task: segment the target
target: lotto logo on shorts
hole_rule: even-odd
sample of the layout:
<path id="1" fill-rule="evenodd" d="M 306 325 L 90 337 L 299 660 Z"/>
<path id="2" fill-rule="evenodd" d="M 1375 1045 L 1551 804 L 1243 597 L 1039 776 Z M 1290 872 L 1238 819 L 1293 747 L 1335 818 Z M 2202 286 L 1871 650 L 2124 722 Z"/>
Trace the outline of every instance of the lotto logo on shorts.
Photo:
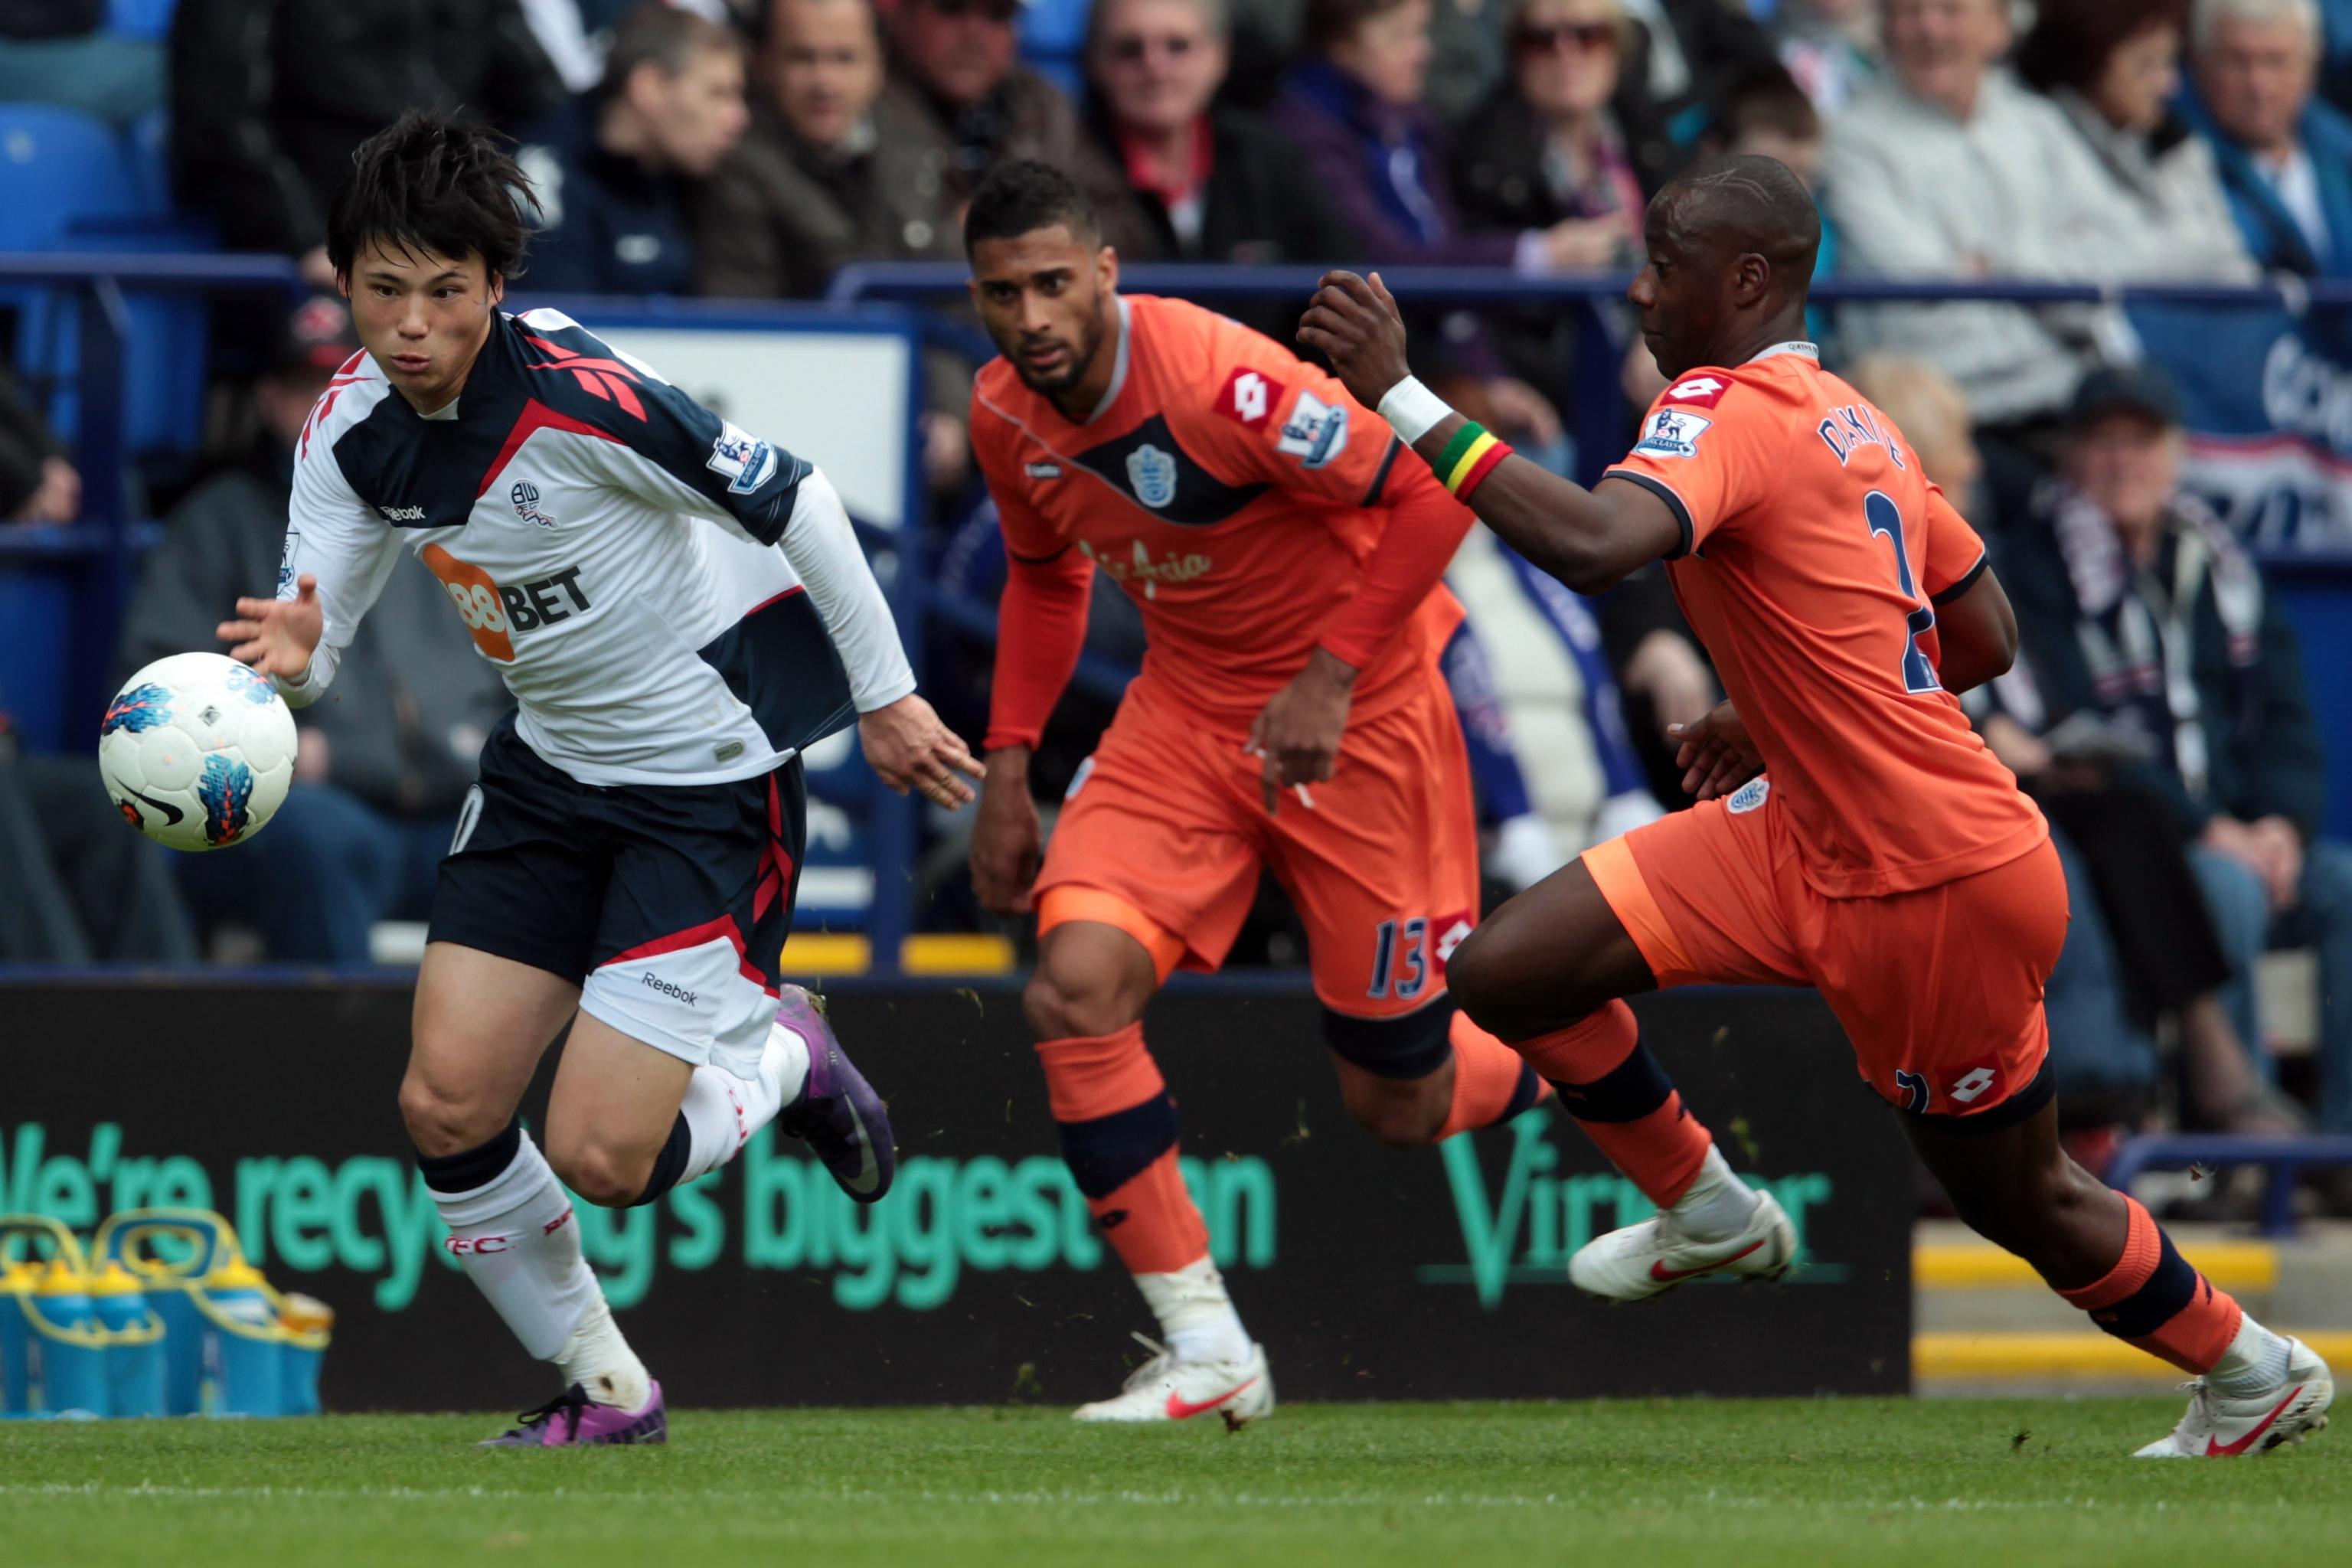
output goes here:
<path id="1" fill-rule="evenodd" d="M 1283 384 L 1270 379 L 1256 370 L 1244 369 L 1234 373 L 1217 400 L 1217 410 L 1248 428 L 1255 430 L 1265 428 L 1286 389 Z"/>
<path id="2" fill-rule="evenodd" d="M 1944 1094 L 1950 1102 L 1963 1110 L 1997 1103 L 2005 1097 L 2003 1077 L 1999 1058 L 1988 1056 L 1945 1070 Z"/>

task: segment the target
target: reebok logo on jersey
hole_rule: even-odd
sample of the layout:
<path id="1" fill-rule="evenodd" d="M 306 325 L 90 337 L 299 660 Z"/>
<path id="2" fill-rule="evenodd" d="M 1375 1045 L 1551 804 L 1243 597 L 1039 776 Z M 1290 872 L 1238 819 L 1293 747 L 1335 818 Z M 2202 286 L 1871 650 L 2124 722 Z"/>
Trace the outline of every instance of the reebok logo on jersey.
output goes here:
<path id="1" fill-rule="evenodd" d="M 1302 389 L 1287 420 L 1283 424 L 1276 449 L 1300 458 L 1303 467 L 1311 469 L 1323 468 L 1342 455 L 1347 446 L 1349 416 L 1347 404 L 1326 404 L 1310 391 Z"/>
<path id="2" fill-rule="evenodd" d="M 1286 390 L 1285 385 L 1251 368 L 1234 371 L 1214 405 L 1218 411 L 1251 430 L 1264 429 Z"/>
<path id="3" fill-rule="evenodd" d="M 722 433 L 715 439 L 705 467 L 728 479 L 730 492 L 746 495 L 757 490 L 773 476 L 777 464 L 773 447 L 766 441 L 751 435 L 730 422 L 722 422 Z"/>
<path id="4" fill-rule="evenodd" d="M 1648 456 L 1686 458 L 1696 456 L 1697 441 L 1712 425 L 1711 419 L 1676 408 L 1660 407 L 1649 415 L 1633 452 Z"/>
<path id="5" fill-rule="evenodd" d="M 1729 384 L 1716 376 L 1699 375 L 1684 381 L 1669 388 L 1664 395 L 1664 401 L 1714 408 L 1728 388 Z"/>
<path id="6" fill-rule="evenodd" d="M 425 509 L 420 506 L 397 507 L 379 504 L 377 509 L 385 520 L 394 523 L 425 521 L 426 516 Z"/>

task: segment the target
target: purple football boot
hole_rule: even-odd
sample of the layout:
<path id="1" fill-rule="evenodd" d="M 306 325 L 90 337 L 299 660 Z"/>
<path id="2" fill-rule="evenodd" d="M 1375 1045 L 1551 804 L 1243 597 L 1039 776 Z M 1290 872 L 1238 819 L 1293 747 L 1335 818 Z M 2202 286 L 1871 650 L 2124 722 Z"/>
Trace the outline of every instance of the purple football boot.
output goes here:
<path id="1" fill-rule="evenodd" d="M 876 1203 L 888 1191 L 895 1174 L 895 1143 L 884 1102 L 847 1058 L 818 1006 L 803 988 L 787 984 L 779 992 L 778 1021 L 800 1035 L 809 1047 L 810 1068 L 802 1097 L 781 1110 L 774 1123 L 781 1131 L 806 1142 L 847 1195 L 859 1203 Z"/>
<path id="2" fill-rule="evenodd" d="M 590 1400 L 580 1384 L 574 1384 L 549 1404 L 518 1415 L 520 1426 L 476 1446 L 523 1447 L 580 1446 L 601 1444 L 665 1444 L 667 1440 L 666 1409 L 660 1384 L 653 1380 L 645 1406 L 632 1413 Z"/>

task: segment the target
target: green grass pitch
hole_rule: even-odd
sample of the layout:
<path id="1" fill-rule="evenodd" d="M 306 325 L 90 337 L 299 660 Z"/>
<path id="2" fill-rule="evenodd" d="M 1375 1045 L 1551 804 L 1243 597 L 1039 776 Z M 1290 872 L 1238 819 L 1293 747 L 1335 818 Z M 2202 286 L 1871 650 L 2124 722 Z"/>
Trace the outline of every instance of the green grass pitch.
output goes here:
<path id="1" fill-rule="evenodd" d="M 1666 1564 L 2133 1565 L 2343 1562 L 2352 1538 L 2352 1445 L 2338 1432 L 2257 1460 L 2157 1464 L 2126 1458 L 2179 1415 L 2178 1399 L 2053 1400 L 1903 1400 L 1295 1406 L 1234 1436 L 1213 1428 L 1084 1429 L 1056 1408 L 674 1413 L 669 1447 L 489 1453 L 467 1446 L 496 1424 L 480 1416 L 0 1426 L 0 1563 L 62 1568 L 130 1564 L 470 1568 L 472 1564 L 894 1565 L 1213 1564 Z"/>

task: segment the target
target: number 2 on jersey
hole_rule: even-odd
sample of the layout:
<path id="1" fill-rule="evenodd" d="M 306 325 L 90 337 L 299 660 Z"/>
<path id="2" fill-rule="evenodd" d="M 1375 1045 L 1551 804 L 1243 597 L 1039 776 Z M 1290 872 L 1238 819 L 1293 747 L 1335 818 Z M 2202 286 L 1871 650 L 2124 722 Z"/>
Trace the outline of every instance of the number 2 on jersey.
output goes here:
<path id="1" fill-rule="evenodd" d="M 1873 489 L 1865 499 L 1865 517 L 1874 538 L 1886 535 L 1892 542 L 1901 592 L 1916 605 L 1906 616 L 1907 633 L 1904 647 L 1902 674 L 1906 691 L 1921 694 L 1941 689 L 1937 670 L 1919 646 L 1918 637 L 1934 629 L 1937 621 L 1932 605 L 1919 601 L 1905 543 L 1904 523 L 1900 509 L 1891 497 Z"/>

